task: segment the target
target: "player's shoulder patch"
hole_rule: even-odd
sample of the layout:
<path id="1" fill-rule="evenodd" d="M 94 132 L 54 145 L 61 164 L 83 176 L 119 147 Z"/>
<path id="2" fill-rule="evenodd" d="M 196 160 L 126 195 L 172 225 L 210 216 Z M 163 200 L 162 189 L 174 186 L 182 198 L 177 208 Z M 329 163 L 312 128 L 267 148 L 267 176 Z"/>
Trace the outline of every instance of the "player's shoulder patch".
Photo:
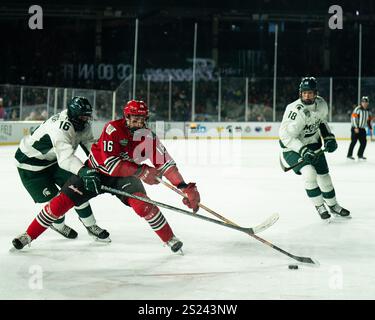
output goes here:
<path id="1" fill-rule="evenodd" d="M 304 109 L 304 106 L 301 104 L 297 104 L 295 107 L 296 110 L 300 111 Z"/>
<path id="2" fill-rule="evenodd" d="M 107 124 L 109 125 L 105 128 L 107 129 L 105 130 L 108 135 L 111 135 L 115 130 L 116 132 L 116 128 L 111 124 Z"/>

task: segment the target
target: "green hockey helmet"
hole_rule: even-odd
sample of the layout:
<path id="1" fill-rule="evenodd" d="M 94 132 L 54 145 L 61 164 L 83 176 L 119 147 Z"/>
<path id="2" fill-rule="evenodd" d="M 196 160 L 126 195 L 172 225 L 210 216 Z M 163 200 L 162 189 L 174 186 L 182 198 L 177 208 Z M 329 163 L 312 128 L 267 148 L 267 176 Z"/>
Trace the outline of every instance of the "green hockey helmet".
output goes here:
<path id="1" fill-rule="evenodd" d="M 67 110 L 68 118 L 73 125 L 76 131 L 80 131 L 84 130 L 85 126 L 92 120 L 93 109 L 87 98 L 82 96 L 75 96 L 70 101 L 67 106 Z"/>
<path id="2" fill-rule="evenodd" d="M 301 81 L 300 85 L 299 86 L 299 96 L 301 100 L 304 104 L 313 104 L 317 95 L 317 81 L 315 77 L 304 77 Z M 313 91 L 315 95 L 316 96 L 312 99 L 304 100 L 302 98 L 302 92 L 304 92 L 305 91 Z"/>

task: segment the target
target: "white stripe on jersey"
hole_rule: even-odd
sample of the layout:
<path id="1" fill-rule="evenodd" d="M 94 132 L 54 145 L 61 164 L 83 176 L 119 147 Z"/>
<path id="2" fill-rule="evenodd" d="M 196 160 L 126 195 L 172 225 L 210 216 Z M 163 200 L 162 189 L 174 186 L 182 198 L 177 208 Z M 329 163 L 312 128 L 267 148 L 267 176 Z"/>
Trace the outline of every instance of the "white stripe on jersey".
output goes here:
<path id="1" fill-rule="evenodd" d="M 114 159 L 110 159 L 112 160 L 108 161 L 108 165 L 103 166 L 98 164 L 90 152 L 89 159 L 89 160 L 93 168 L 97 169 L 102 172 L 110 176 L 119 164 L 121 162 L 121 158 L 117 157 L 110 157 Z M 105 162 L 109 159 L 111 158 L 108 158 Z"/>
<path id="2" fill-rule="evenodd" d="M 172 159 L 168 161 L 160 168 L 159 169 L 162 174 L 164 174 L 165 171 L 172 166 L 176 165 L 175 161 Z"/>

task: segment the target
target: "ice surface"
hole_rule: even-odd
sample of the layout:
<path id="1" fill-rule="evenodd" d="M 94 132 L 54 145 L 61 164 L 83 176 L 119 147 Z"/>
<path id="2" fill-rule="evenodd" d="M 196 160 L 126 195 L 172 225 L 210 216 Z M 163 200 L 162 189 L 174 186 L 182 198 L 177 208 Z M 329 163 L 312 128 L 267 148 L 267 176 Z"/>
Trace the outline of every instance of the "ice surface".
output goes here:
<path id="1" fill-rule="evenodd" d="M 145 222 L 113 196 L 103 195 L 93 199 L 91 203 L 99 225 L 111 232 L 112 244 L 96 243 L 89 237 L 74 211 L 68 212 L 66 220 L 80 235 L 74 240 L 68 240 L 49 229 L 28 248 L 16 253 L 9 252 L 12 239 L 24 231 L 42 206 L 34 203 L 22 185 L 13 161 L 16 146 L 0 146 L 0 173 L 1 179 L 0 200 L 0 299 L 375 299 L 375 143 L 369 143 L 366 150 L 367 162 L 350 161 L 345 158 L 349 141 L 339 141 L 339 150 L 327 156 L 339 203 L 351 211 L 354 219 L 323 224 L 305 193 L 301 177 L 291 172 L 283 173 L 279 166 L 279 147 L 277 141 L 232 140 L 220 141 L 166 140 L 165 145 L 173 156 L 186 180 L 197 182 L 203 204 L 243 226 L 252 226 L 261 222 L 272 213 L 278 212 L 281 219 L 273 226 L 259 235 L 295 255 L 308 256 L 320 261 L 318 268 L 299 265 L 299 270 L 289 270 L 287 266 L 295 261 L 245 234 L 171 211 L 163 210 L 175 233 L 184 243 L 184 256 L 173 254 L 160 241 Z M 161 185 L 146 187 L 150 198 L 184 208 L 178 195 Z"/>

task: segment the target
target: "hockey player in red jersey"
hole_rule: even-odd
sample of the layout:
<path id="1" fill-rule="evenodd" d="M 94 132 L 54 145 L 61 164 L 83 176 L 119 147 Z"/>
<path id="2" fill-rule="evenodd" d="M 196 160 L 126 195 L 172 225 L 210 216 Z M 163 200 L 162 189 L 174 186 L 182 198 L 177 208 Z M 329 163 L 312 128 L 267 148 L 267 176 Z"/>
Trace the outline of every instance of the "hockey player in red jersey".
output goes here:
<path id="1" fill-rule="evenodd" d="M 176 187 L 183 191 L 186 196 L 183 200 L 184 204 L 197 212 L 200 196 L 195 183 L 185 183 L 174 161 L 156 135 L 147 127 L 148 113 L 148 106 L 142 101 L 131 100 L 124 107 L 124 118 L 117 120 L 111 121 L 104 126 L 102 133 L 97 143 L 93 144 L 89 157 L 88 165 L 97 172 L 97 179 L 93 179 L 91 171 L 88 182 L 96 184 L 98 193 L 87 190 L 85 186 L 86 182 L 85 177 L 72 176 L 65 184 L 62 189 L 60 195 L 51 200 L 44 208 L 30 225 L 26 232 L 13 240 L 13 244 L 16 249 L 21 249 L 35 239 L 46 230 L 45 225 L 51 223 L 65 214 L 71 207 L 79 205 L 101 193 L 100 188 L 101 184 L 125 191 L 138 196 L 147 197 L 142 181 L 151 185 L 160 183 L 154 178 L 164 176 Z M 131 207 L 138 215 L 146 220 L 162 241 L 168 245 L 174 253 L 179 251 L 183 244 L 174 234 L 170 226 L 158 207 L 133 198 L 117 196 L 123 203 Z M 151 161 L 152 166 L 142 163 L 147 160 Z M 43 220 L 43 225 L 39 223 L 38 219 Z"/>

